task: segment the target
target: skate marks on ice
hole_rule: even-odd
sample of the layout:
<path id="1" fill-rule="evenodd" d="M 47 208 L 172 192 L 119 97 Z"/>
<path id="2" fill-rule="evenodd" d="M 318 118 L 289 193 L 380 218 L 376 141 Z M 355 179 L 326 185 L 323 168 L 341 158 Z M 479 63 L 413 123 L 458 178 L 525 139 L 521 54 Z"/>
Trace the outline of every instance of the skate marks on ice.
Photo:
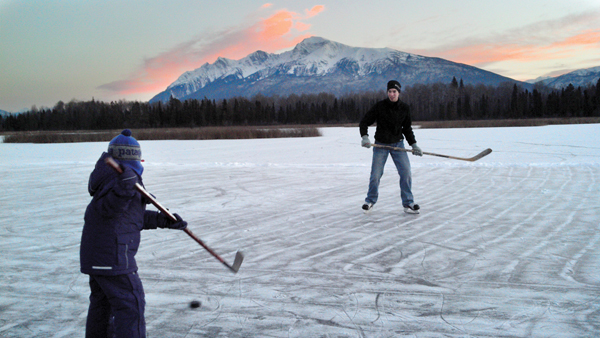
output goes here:
<path id="1" fill-rule="evenodd" d="M 522 147 L 505 144 L 511 140 L 503 129 L 492 154 L 474 164 L 462 165 L 418 158 L 412 171 L 415 194 L 423 209 L 420 215 L 405 215 L 399 202 L 397 177 L 391 164 L 383 177 L 379 201 L 369 215 L 360 210 L 367 189 L 370 154 L 339 146 L 343 156 L 326 151 L 332 142 L 326 136 L 321 139 L 295 140 L 273 146 L 284 159 L 279 162 L 250 140 L 221 147 L 208 160 L 172 159 L 174 165 L 147 161 L 144 183 L 162 204 L 185 217 L 194 232 L 226 259 L 231 261 L 239 248 L 247 255 L 239 274 L 233 275 L 185 234 L 167 230 L 145 231 L 137 258 L 146 294 L 146 317 L 150 337 L 401 337 L 405 336 L 492 337 L 598 336 L 600 332 L 599 292 L 600 238 L 599 168 L 590 150 L 573 155 L 558 151 L 552 158 L 568 159 L 570 163 L 546 163 L 548 156 L 531 144 Z M 86 181 L 97 154 L 86 163 L 43 163 L 45 176 L 34 166 L 12 162 L 13 171 L 0 171 L 0 203 L 6 207 L 0 213 L 0 249 L 4 254 L 0 269 L 0 337 L 80 337 L 85 321 L 89 292 L 86 276 L 79 273 L 78 254 L 83 212 L 88 201 Z M 229 148 L 251 153 L 253 163 L 226 163 L 233 158 Z M 487 139 L 473 134 L 476 130 L 434 131 L 435 138 L 453 132 L 474 140 Z M 356 131 L 341 130 L 338 137 L 355 148 Z M 175 155 L 169 151 L 153 154 L 150 145 L 161 145 L 157 142 L 145 147 L 149 159 Z M 211 142 L 180 142 L 182 147 L 201 144 L 203 151 L 191 155 L 203 156 Z M 284 154 L 311 149 L 308 159 Z M 458 137 L 449 134 L 438 141 L 444 146 Z M 494 140 L 495 128 L 484 130 L 488 140 Z M 190 309 L 192 299 L 202 301 L 201 308 Z M 514 159 L 524 151 L 533 161 Z M 323 142 L 322 147 L 307 147 L 306 142 Z M 561 129 L 552 127 L 551 140 Z M 430 131 L 420 130 L 424 140 Z M 530 128 L 530 134 L 545 128 Z M 87 148 L 76 153 L 91 153 Z"/>
<path id="2" fill-rule="evenodd" d="M 300 180 L 281 181 L 279 170 L 261 170 L 261 179 L 276 183 L 270 193 L 277 195 L 277 203 L 290 206 L 273 213 L 268 201 L 257 202 L 255 198 L 231 187 L 238 196 L 228 205 L 229 215 L 219 219 L 223 232 L 207 225 L 206 233 L 213 246 L 226 249 L 225 255 L 233 255 L 239 243 L 247 254 L 245 265 L 237 277 L 228 276 L 199 250 L 189 255 L 166 257 L 170 273 L 180 274 L 183 285 L 195 284 L 196 296 L 210 300 L 190 321 L 190 333 L 205 334 L 211 330 L 232 336 L 397 336 L 413 334 L 495 336 L 542 336 L 560 331 L 577 336 L 598 332 L 597 294 L 599 285 L 594 272 L 600 265 L 596 258 L 598 203 L 595 199 L 598 168 L 570 166 L 533 167 L 488 167 L 415 170 L 416 180 L 432 182 L 416 191 L 426 210 L 417 217 L 403 213 L 396 199 L 397 181 L 392 177 L 386 182 L 376 209 L 366 216 L 360 209 L 361 196 L 352 195 L 352 191 L 361 191 L 362 185 L 349 183 L 363 175 L 352 169 L 335 169 L 321 182 L 318 177 L 324 175 L 320 169 L 286 168 L 287 175 L 313 179 L 320 188 L 308 187 Z M 254 210 L 254 222 L 245 213 L 251 203 L 263 203 L 267 208 Z M 198 264 L 202 276 L 194 280 L 189 272 L 190 264 Z M 172 314 L 152 325 L 159 333 Z M 160 288 L 167 276 L 162 275 L 152 287 Z M 169 252 L 169 246 L 162 246 L 161 252 Z M 257 188 L 248 183 L 246 191 Z M 156 266 L 151 271 L 167 270 Z M 161 294 L 175 292 L 162 289 Z"/>
<path id="3" fill-rule="evenodd" d="M 597 168 L 564 166 L 548 168 L 538 167 L 496 170 L 490 178 L 489 186 L 498 187 L 482 195 L 474 191 L 464 195 L 478 201 L 475 208 L 469 208 L 470 200 L 461 200 L 462 206 L 451 210 L 428 205 L 432 212 L 422 214 L 420 221 L 426 220 L 427 227 L 412 232 L 411 226 L 404 227 L 405 233 L 399 241 L 403 253 L 391 267 L 390 272 L 400 275 L 426 279 L 434 285 L 450 287 L 453 291 L 445 294 L 445 310 L 453 309 L 456 302 L 463 303 L 470 298 L 481 303 L 486 315 L 495 312 L 497 330 L 507 330 L 517 336 L 541 335 L 544 326 L 562 327 L 581 326 L 583 331 L 567 331 L 576 336 L 598 331 L 597 292 L 600 284 L 593 270 L 600 266 L 593 249 L 599 238 L 596 232 L 598 228 Z M 387 260 L 392 256 L 385 249 L 360 259 L 368 262 L 374 259 Z M 516 316 L 510 302 L 527 304 L 531 312 L 518 311 Z M 582 310 L 573 320 L 556 314 L 572 313 L 574 307 Z M 356 271 L 360 266 L 348 265 L 345 270 Z M 489 331 L 482 331 L 476 334 L 495 335 Z M 518 325 L 512 322 L 516 317 L 523 321 Z M 504 180 L 511 181 L 511 185 L 500 185 Z M 465 328 L 476 326 L 474 322 Z M 465 330 L 470 334 L 478 331 Z M 370 270 L 362 269 L 365 274 Z"/>
<path id="4" fill-rule="evenodd" d="M 49 164 L 43 167 L 48 172 L 41 174 L 39 165 L 27 165 L 10 170 L 0 170 L 0 245 L 2 256 L 0 266 L 0 337 L 74 337 L 81 334 L 88 308 L 80 305 L 86 303 L 90 292 L 85 289 L 87 278 L 79 272 L 78 256 L 83 214 L 88 199 L 86 179 L 89 174 L 89 164 L 69 163 L 69 169 L 57 164 Z M 57 177 L 70 177 L 70 180 L 57 179 Z"/>
<path id="5" fill-rule="evenodd" d="M 243 248 L 247 258 L 238 275 L 232 275 L 184 234 L 169 230 L 144 233 L 138 259 L 146 293 L 148 331 L 157 336 L 184 337 L 321 337 L 378 337 L 424 335 L 511 337 L 544 336 L 566 331 L 566 336 L 589 336 L 599 332 L 597 261 L 598 224 L 597 179 L 600 172 L 597 167 L 558 166 L 554 167 L 502 167 L 416 168 L 415 180 L 429 183 L 414 186 L 425 211 L 417 217 L 403 213 L 397 199 L 397 182 L 393 175 L 384 175 L 380 202 L 369 216 L 360 211 L 365 173 L 355 168 L 217 168 L 203 171 L 207 182 L 180 186 L 182 193 L 175 195 L 169 191 L 176 181 L 163 186 L 148 184 L 149 189 L 176 213 L 186 209 L 191 228 L 227 259 L 238 249 Z M 23 336 L 32 329 L 40 337 L 49 332 L 62 332 L 65 337 L 82 330 L 87 303 L 86 279 L 77 270 L 76 235 L 72 240 L 28 248 L 36 253 L 20 252 L 22 260 L 11 260 L 20 271 L 12 270 L 13 284 L 28 274 L 30 282 L 12 287 L 14 298 L 4 297 L 3 328 L 7 337 Z M 70 257 L 73 273 L 64 274 L 62 268 L 45 269 L 37 254 Z M 216 199 L 210 185 L 221 177 L 227 178 L 219 185 L 225 193 Z M 188 303 L 195 299 L 203 301 L 201 307 L 192 311 Z M 44 306 L 32 311 L 32 303 Z M 30 314 L 24 322 L 21 313 Z M 76 220 L 69 227 L 79 227 Z"/>

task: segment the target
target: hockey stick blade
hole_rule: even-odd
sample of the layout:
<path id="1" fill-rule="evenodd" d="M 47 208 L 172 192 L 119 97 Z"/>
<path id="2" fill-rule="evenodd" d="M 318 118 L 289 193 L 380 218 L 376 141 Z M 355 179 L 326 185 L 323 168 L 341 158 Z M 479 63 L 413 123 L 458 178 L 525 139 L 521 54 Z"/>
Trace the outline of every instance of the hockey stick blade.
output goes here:
<path id="1" fill-rule="evenodd" d="M 486 149 L 477 155 L 468 160 L 473 162 L 478 160 L 485 156 L 486 156 L 492 152 L 492 150 L 493 149 L 490 148 Z"/>
<path id="2" fill-rule="evenodd" d="M 233 265 L 228 264 L 224 259 L 208 246 L 198 237 L 194 234 L 187 228 L 182 231 L 186 232 L 186 233 L 199 244 L 214 257 L 234 273 L 238 272 L 244 258 L 242 254 L 238 251 L 236 254 Z"/>
<path id="3" fill-rule="evenodd" d="M 236 254 L 233 265 L 229 267 L 234 273 L 236 273 L 238 272 L 240 268 L 244 258 L 243 254 L 239 251 Z"/>
<path id="4" fill-rule="evenodd" d="M 428 155 L 452 159 L 465 161 L 474 162 L 491 153 L 493 149 L 487 148 L 489 149 L 486 149 L 480 153 L 470 158 L 464 158 L 447 155 L 432 153 L 427 152 L 423 152 L 423 154 Z M 409 152 L 411 152 L 410 149 Z"/>

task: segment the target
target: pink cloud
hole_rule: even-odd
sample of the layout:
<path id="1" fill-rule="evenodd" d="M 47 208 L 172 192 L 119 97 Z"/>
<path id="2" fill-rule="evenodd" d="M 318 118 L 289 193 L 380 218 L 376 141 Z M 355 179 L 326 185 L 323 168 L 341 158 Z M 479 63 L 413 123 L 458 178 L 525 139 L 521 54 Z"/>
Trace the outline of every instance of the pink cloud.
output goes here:
<path id="1" fill-rule="evenodd" d="M 552 43 L 526 44 L 504 43 L 486 43 L 474 44 L 441 51 L 439 55 L 444 58 L 471 65 L 484 65 L 496 62 L 511 60 L 525 62 L 548 60 L 563 58 L 575 55 L 579 50 L 584 49 L 600 48 L 600 31 L 589 31 L 573 35 Z"/>
<path id="2" fill-rule="evenodd" d="M 316 5 L 318 6 L 315 6 L 309 10 L 306 10 L 307 16 L 309 18 L 313 17 L 325 10 L 325 6 L 321 5 Z"/>
<path id="3" fill-rule="evenodd" d="M 579 50 L 600 48 L 600 31 L 596 27 L 600 16 L 600 12 L 587 12 L 579 15 L 570 15 L 559 19 L 541 22 L 502 33 L 495 36 L 460 41 L 450 45 L 443 46 L 430 50 L 414 51 L 418 53 L 436 56 L 471 65 L 482 66 L 497 62 L 510 60 L 524 62 L 530 62 L 557 59 L 574 56 Z"/>
<path id="4" fill-rule="evenodd" d="M 295 29 L 299 31 L 306 31 L 310 29 L 311 25 L 301 22 L 296 22 L 295 25 Z"/>
<path id="5" fill-rule="evenodd" d="M 588 31 L 569 37 L 562 41 L 555 43 L 552 47 L 559 47 L 578 46 L 587 47 L 591 48 L 600 47 L 600 29 L 595 31 Z"/>
<path id="6" fill-rule="evenodd" d="M 520 60 L 522 61 L 540 58 L 540 54 L 537 50 L 537 46 L 528 46 L 509 44 L 475 44 L 466 46 L 440 51 L 438 56 L 457 62 L 473 65 L 483 65 L 495 62 L 510 60 Z"/>
<path id="7" fill-rule="evenodd" d="M 121 95 L 150 94 L 157 93 L 163 90 L 185 72 L 198 68 L 203 64 L 214 62 L 218 56 L 231 59 L 240 59 L 257 50 L 271 52 L 292 47 L 312 34 L 305 33 L 310 29 L 310 25 L 302 21 L 315 16 L 324 10 L 324 6 L 316 6 L 306 12 L 304 16 L 288 10 L 279 10 L 267 17 L 258 19 L 255 23 L 238 27 L 233 27 L 223 31 L 210 34 L 202 34 L 198 37 L 175 46 L 170 50 L 151 58 L 144 60 L 142 67 L 129 78 L 102 85 L 100 89 L 111 91 Z M 263 10 L 270 8 L 272 4 L 266 4 L 262 6 Z"/>

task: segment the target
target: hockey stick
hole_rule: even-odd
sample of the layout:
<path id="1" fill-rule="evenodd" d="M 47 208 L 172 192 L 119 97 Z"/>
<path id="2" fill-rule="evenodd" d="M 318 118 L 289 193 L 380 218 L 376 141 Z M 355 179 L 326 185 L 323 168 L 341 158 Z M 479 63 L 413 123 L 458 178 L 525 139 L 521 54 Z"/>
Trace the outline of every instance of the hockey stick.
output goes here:
<path id="1" fill-rule="evenodd" d="M 240 251 L 236 252 L 234 263 L 230 265 L 199 238 L 194 234 L 187 228 L 182 230 L 187 234 L 205 249 L 213 256 L 234 273 L 238 272 L 243 261 L 244 257 Z M 166 208 L 159 203 L 151 194 L 147 192 L 143 186 L 136 182 L 135 186 L 138 191 L 145 197 L 158 209 L 172 220 L 177 222 L 177 218 Z M 107 157 L 105 160 L 106 164 L 113 168 L 117 173 L 122 173 L 123 171 L 119 164 L 111 157 Z"/>
<path id="2" fill-rule="evenodd" d="M 472 162 L 476 161 L 489 154 L 492 152 L 492 148 L 487 148 L 489 149 L 486 149 L 480 153 L 470 158 L 464 158 L 452 156 L 433 153 L 425 152 L 423 152 L 423 154 L 428 155 L 446 158 L 467 161 Z M 400 148 L 375 144 L 370 144 L 374 147 L 398 151 L 411 152 L 413 151 L 410 149 Z"/>

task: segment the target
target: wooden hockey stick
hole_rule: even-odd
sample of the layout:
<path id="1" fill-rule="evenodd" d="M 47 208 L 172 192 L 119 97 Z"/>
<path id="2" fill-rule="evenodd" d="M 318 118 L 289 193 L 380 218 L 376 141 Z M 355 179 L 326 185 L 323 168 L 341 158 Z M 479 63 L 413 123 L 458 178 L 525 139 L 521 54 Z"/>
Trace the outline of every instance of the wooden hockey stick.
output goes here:
<path id="1" fill-rule="evenodd" d="M 182 230 L 187 234 L 205 249 L 213 256 L 234 273 L 238 272 L 243 261 L 244 257 L 240 251 L 236 252 L 236 256 L 232 265 L 229 264 L 215 252 L 209 247 L 199 238 L 194 234 L 187 228 Z M 158 209 L 172 220 L 177 222 L 177 218 L 166 208 L 159 203 L 151 194 L 147 192 L 143 186 L 138 183 L 135 184 L 136 189 L 146 198 Z M 123 171 L 119 164 L 111 157 L 107 157 L 105 160 L 106 164 L 113 168 L 117 172 L 122 174 Z"/>
<path id="2" fill-rule="evenodd" d="M 487 148 L 489 149 L 486 149 L 480 153 L 470 158 L 464 158 L 452 156 L 433 153 L 425 152 L 422 153 L 425 155 L 427 155 L 440 157 L 459 160 L 467 161 L 472 162 L 476 161 L 489 154 L 492 152 L 492 148 Z M 412 154 L 412 149 L 408 149 L 395 147 L 387 146 L 376 144 L 370 144 L 374 147 L 398 151 L 411 152 Z"/>

